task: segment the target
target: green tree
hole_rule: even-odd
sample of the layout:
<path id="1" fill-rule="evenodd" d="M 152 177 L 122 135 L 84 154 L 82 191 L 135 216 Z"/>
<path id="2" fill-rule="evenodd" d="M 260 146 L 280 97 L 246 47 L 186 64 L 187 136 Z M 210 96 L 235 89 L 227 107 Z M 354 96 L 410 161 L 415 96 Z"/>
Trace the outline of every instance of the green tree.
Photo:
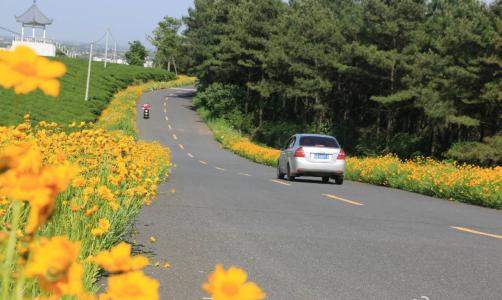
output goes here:
<path id="1" fill-rule="evenodd" d="M 142 45 L 140 41 L 134 41 L 129 43 L 129 50 L 125 53 L 125 57 L 128 64 L 130 65 L 143 66 L 146 58 L 148 56 L 148 52 L 144 46 Z"/>
<path id="2" fill-rule="evenodd" d="M 160 23 L 159 21 L 157 28 L 154 30 L 153 35 L 148 37 L 148 39 L 156 49 L 154 61 L 155 65 L 162 68 L 173 68 L 175 63 L 179 71 L 187 73 L 191 65 L 190 48 L 187 44 L 186 38 L 180 34 L 180 29 L 182 25 L 182 20 L 166 16 Z"/>

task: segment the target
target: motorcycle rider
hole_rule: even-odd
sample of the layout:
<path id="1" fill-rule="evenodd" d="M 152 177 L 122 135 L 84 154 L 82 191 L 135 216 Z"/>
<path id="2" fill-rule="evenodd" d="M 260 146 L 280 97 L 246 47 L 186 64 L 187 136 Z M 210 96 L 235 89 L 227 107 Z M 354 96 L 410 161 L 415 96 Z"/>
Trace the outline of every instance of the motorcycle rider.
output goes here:
<path id="1" fill-rule="evenodd" d="M 147 103 L 144 103 L 142 107 L 143 111 L 148 110 L 152 109 L 151 108 L 151 105 Z"/>

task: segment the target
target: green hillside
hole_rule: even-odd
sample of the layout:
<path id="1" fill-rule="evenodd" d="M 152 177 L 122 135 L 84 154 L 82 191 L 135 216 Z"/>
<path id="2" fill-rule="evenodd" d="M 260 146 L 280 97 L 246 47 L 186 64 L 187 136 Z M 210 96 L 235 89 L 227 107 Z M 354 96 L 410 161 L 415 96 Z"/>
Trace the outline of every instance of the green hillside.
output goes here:
<path id="1" fill-rule="evenodd" d="M 0 89 L 0 96 L 3 106 L 0 112 L 0 125 L 12 125 L 20 123 L 26 113 L 30 113 L 33 122 L 43 121 L 53 121 L 59 123 L 69 123 L 75 121 L 94 121 L 106 106 L 115 92 L 126 87 L 134 81 L 162 80 L 175 79 L 174 74 L 170 74 L 161 69 L 157 69 L 111 64 L 105 69 L 102 63 L 93 63 L 91 84 L 89 101 L 84 101 L 87 70 L 87 61 L 78 59 L 57 58 L 67 65 L 68 73 L 61 79 L 62 88 L 60 96 L 56 98 L 46 96 L 40 91 L 27 95 L 16 95 L 10 90 Z"/>

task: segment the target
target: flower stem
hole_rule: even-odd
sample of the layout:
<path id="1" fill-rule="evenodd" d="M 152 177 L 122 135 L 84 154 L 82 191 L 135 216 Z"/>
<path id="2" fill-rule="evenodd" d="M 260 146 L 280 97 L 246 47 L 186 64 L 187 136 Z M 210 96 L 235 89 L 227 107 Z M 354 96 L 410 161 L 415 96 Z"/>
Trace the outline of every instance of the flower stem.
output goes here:
<path id="1" fill-rule="evenodd" d="M 5 263 L 4 261 L 2 276 L 2 295 L 1 299 L 8 299 L 9 292 L 10 288 L 11 270 L 12 264 L 14 258 L 16 243 L 16 234 L 19 223 L 21 213 L 21 209 L 22 203 L 19 201 L 13 201 L 12 205 L 13 205 L 11 230 L 10 230 L 8 242 L 6 250 Z"/>

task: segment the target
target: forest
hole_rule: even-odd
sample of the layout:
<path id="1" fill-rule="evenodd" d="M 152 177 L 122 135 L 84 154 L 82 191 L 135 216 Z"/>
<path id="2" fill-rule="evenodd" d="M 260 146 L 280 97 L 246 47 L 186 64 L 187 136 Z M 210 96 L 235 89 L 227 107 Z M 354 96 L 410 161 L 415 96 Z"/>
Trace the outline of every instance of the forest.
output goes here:
<path id="1" fill-rule="evenodd" d="M 212 117 L 225 119 L 235 128 L 252 137 L 255 141 L 278 147 L 294 132 L 319 132 L 334 135 L 352 155 L 375 155 L 393 153 L 400 157 L 429 156 L 485 165 L 502 165 L 502 1 L 454 0 L 292 0 L 288 2 L 277 0 L 196 0 L 184 19 L 165 17 L 149 38 L 157 49 L 155 59 L 157 65 L 164 68 L 174 60 L 179 70 L 199 77 L 199 93 L 195 103 L 210 112 Z"/>

